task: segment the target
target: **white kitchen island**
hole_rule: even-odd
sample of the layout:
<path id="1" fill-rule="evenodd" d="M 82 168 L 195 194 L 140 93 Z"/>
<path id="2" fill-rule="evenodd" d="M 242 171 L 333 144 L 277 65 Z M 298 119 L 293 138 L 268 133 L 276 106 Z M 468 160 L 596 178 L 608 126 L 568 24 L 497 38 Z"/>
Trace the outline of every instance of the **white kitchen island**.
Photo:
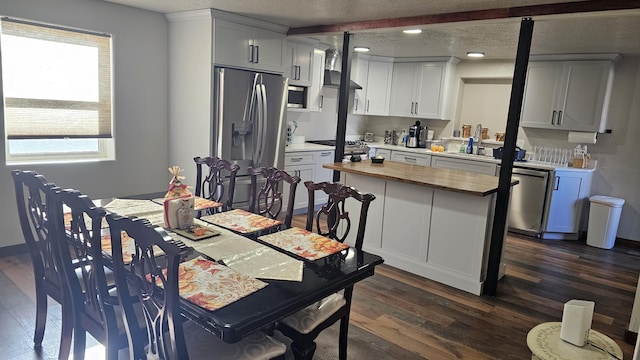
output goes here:
<path id="1" fill-rule="evenodd" d="M 364 245 L 366 251 L 382 256 L 387 264 L 477 295 L 481 294 L 486 275 L 487 262 L 493 222 L 498 181 L 497 177 L 446 169 L 439 169 L 397 162 L 386 161 L 382 164 L 374 164 L 369 160 L 359 162 L 325 164 L 323 167 L 341 172 L 341 182 L 364 192 L 369 192 L 376 196 L 369 209 Z M 354 212 L 359 211 L 354 207 L 347 210 Z"/>

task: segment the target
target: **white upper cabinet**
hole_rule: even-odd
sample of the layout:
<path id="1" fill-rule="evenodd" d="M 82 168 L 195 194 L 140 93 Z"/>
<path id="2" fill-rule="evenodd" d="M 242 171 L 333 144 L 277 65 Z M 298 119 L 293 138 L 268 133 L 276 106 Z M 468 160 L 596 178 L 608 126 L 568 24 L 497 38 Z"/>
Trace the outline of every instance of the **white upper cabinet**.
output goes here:
<path id="1" fill-rule="evenodd" d="M 288 40 L 286 48 L 286 53 L 285 76 L 289 78 L 289 84 L 301 86 L 311 86 L 312 82 L 314 58 L 314 47 L 309 44 Z"/>
<path id="2" fill-rule="evenodd" d="M 353 99 L 352 113 L 357 114 L 365 114 L 366 97 L 368 74 L 369 61 L 368 57 L 362 56 L 356 56 L 352 62 L 351 77 L 352 80 L 363 88 L 354 90 Z"/>
<path id="3" fill-rule="evenodd" d="M 525 127 L 580 131 L 597 132 L 604 132 L 606 127 L 606 120 L 613 76 L 614 62 L 609 60 L 581 60 L 579 61 L 534 61 L 529 63 L 520 126 Z"/>
<path id="4" fill-rule="evenodd" d="M 281 73 L 283 72 L 285 55 L 285 34 L 274 31 L 233 22 L 221 19 L 215 19 L 214 36 L 215 41 L 214 60 L 215 64 Z"/>
<path id="5" fill-rule="evenodd" d="M 353 60 L 351 72 L 353 81 L 362 86 L 362 89 L 355 89 L 352 110 L 353 114 L 374 115 L 379 115 L 384 116 L 389 115 L 390 96 L 393 70 L 393 58 L 370 56 L 364 56 L 358 56 Z"/>
<path id="6" fill-rule="evenodd" d="M 308 89 L 307 94 L 308 98 L 307 100 L 308 110 L 317 112 L 322 111 L 324 100 L 323 92 L 324 76 L 324 70 L 325 54 L 324 50 L 318 49 L 314 49 L 314 54 L 311 78 L 311 84 Z"/>
<path id="7" fill-rule="evenodd" d="M 455 66 L 459 62 L 457 58 L 449 61 L 425 62 L 396 62 L 394 65 L 390 107 L 389 115 L 397 116 L 447 120 L 451 118 L 452 112 L 452 96 Z"/>

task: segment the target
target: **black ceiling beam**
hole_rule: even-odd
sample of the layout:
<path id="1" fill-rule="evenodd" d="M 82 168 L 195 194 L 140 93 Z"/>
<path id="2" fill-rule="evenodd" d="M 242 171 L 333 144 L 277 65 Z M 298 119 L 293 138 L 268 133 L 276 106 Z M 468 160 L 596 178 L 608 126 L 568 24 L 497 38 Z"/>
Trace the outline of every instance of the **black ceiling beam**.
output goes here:
<path id="1" fill-rule="evenodd" d="M 493 20 L 563 14 L 573 14 L 610 11 L 640 9 L 640 0 L 590 0 L 526 6 L 457 12 L 385 19 L 369 20 L 335 24 L 290 28 L 287 35 L 304 35 L 324 33 L 334 33 L 400 27 L 461 22 L 470 21 Z"/>

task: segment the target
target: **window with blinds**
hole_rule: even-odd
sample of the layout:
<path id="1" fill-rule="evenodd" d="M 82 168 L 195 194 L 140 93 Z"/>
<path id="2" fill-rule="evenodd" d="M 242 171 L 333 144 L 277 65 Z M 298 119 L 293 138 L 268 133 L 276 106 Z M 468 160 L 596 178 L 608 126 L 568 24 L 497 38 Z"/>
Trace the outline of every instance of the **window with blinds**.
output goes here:
<path id="1" fill-rule="evenodd" d="M 7 163 L 56 160 L 113 159 L 112 112 L 112 78 L 111 35 L 10 18 L 2 17 L 0 21 L 1 36 L 0 40 L 2 80 L 4 124 L 7 147 Z"/>

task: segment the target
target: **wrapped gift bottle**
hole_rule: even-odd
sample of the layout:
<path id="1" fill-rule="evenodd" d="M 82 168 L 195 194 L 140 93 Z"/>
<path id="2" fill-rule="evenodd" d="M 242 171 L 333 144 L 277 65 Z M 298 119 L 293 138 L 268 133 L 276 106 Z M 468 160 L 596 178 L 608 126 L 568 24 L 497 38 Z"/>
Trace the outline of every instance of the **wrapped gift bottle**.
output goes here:
<path id="1" fill-rule="evenodd" d="M 189 230 L 193 224 L 193 218 L 194 220 L 193 213 L 194 209 L 190 205 L 189 199 L 182 199 L 180 208 L 178 210 L 178 225 L 179 229 L 185 230 Z"/>

